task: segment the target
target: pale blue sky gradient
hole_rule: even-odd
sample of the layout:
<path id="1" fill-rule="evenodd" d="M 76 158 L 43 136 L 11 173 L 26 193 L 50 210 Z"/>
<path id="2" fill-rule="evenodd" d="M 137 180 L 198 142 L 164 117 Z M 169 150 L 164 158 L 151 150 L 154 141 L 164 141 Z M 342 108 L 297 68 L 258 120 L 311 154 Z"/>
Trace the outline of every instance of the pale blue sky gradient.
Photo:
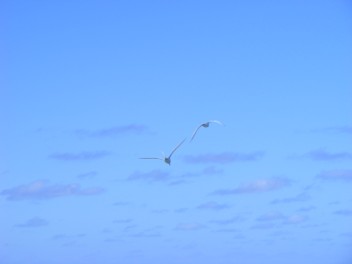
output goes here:
<path id="1" fill-rule="evenodd" d="M 352 73 L 352 4 L 348 1 L 103 1 L 19 1 L 3 1 L 0 6 L 1 27 L 0 122 L 0 209 L 0 263 L 13 264 L 75 264 L 121 263 L 136 264 L 196 264 L 292 264 L 297 263 L 350 264 L 352 260 Z M 167 154 L 186 136 L 186 142 L 173 154 L 171 166 L 157 160 L 142 160 L 138 158 Z M 212 119 L 220 120 L 225 126 L 213 124 L 208 128 L 201 128 L 193 141 L 188 142 L 198 125 Z"/>

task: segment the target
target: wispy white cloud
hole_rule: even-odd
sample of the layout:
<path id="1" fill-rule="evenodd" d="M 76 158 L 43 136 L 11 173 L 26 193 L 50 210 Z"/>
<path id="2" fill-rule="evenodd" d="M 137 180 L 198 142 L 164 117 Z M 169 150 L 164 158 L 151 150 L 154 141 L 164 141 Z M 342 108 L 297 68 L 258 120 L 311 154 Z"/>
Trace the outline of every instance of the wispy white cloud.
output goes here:
<path id="1" fill-rule="evenodd" d="M 91 188 L 82 188 L 77 184 L 65 184 L 67 185 L 59 184 L 51 184 L 47 181 L 42 180 L 38 180 L 27 184 L 25 184 L 1 191 L 0 195 L 5 196 L 7 200 L 15 201 L 16 200 L 34 200 L 49 199 L 66 196 L 77 196 L 94 195 L 101 194 L 105 189 L 97 187 Z"/>
<path id="2" fill-rule="evenodd" d="M 352 126 L 342 126 L 338 127 L 334 127 L 335 131 L 342 133 L 352 134 Z"/>
<path id="3" fill-rule="evenodd" d="M 300 214 L 294 214 L 286 216 L 283 214 L 279 212 L 269 212 L 267 213 L 262 215 L 256 218 L 256 223 L 252 227 L 252 229 L 269 229 L 276 228 L 283 225 L 295 225 L 303 223 L 307 221 L 308 217 L 304 215 Z"/>
<path id="4" fill-rule="evenodd" d="M 144 172 L 140 171 L 136 171 L 130 174 L 126 179 L 128 181 L 135 181 L 158 182 L 162 182 L 167 184 L 172 187 L 183 185 L 191 182 L 191 178 L 214 175 L 222 173 L 223 171 L 214 167 L 207 167 L 199 171 L 193 172 L 188 172 L 180 173 L 176 174 L 169 171 L 161 170 L 158 169 L 150 171 Z"/>
<path id="5" fill-rule="evenodd" d="M 135 232 L 138 226 L 135 224 L 132 224 L 125 226 L 123 230 L 123 232 L 128 233 Z"/>
<path id="6" fill-rule="evenodd" d="M 113 206 L 127 206 L 131 204 L 128 202 L 124 202 L 121 201 L 113 203 Z"/>
<path id="7" fill-rule="evenodd" d="M 288 216 L 283 223 L 283 224 L 287 224 L 291 225 L 300 224 L 307 221 L 308 219 L 308 217 L 304 215 L 298 214 L 295 214 Z"/>
<path id="8" fill-rule="evenodd" d="M 151 210 L 152 213 L 159 214 L 165 214 L 169 212 L 169 210 L 167 209 L 155 209 Z"/>
<path id="9" fill-rule="evenodd" d="M 215 231 L 215 232 L 222 233 L 237 233 L 237 235 L 239 235 L 238 233 L 240 232 L 239 229 L 233 228 L 221 228 L 216 230 Z"/>
<path id="10" fill-rule="evenodd" d="M 131 218 L 128 218 L 124 219 L 118 219 L 113 221 L 113 223 L 120 224 L 130 224 L 133 220 Z"/>
<path id="11" fill-rule="evenodd" d="M 129 235 L 132 237 L 144 238 L 155 237 L 161 237 L 162 235 L 162 231 L 163 227 L 159 225 L 149 228 L 134 232 Z"/>
<path id="12" fill-rule="evenodd" d="M 321 179 L 327 180 L 340 181 L 347 181 L 352 182 L 352 170 L 331 170 L 327 171 L 324 171 L 318 174 L 317 177 Z"/>
<path id="13" fill-rule="evenodd" d="M 340 209 L 342 210 L 338 210 L 333 213 L 339 215 L 344 216 L 352 216 L 352 210 L 348 209 Z"/>
<path id="14" fill-rule="evenodd" d="M 275 199 L 271 202 L 272 204 L 287 203 L 304 202 L 309 200 L 310 199 L 310 195 L 306 193 L 301 193 L 295 196 L 291 197 L 276 199 Z"/>
<path id="15" fill-rule="evenodd" d="M 272 221 L 281 220 L 285 219 L 284 215 L 282 213 L 278 212 L 269 212 L 267 213 L 262 215 L 256 218 L 256 221 L 263 222 Z"/>
<path id="16" fill-rule="evenodd" d="M 175 228 L 175 230 L 186 231 L 193 231 L 203 229 L 205 226 L 201 224 L 197 223 L 179 223 Z"/>
<path id="17" fill-rule="evenodd" d="M 321 129 L 317 129 L 313 131 L 315 132 L 322 132 L 335 133 L 352 134 L 352 126 L 332 126 L 330 127 L 323 128 Z"/>
<path id="18" fill-rule="evenodd" d="M 162 236 L 161 232 L 155 231 L 151 232 L 153 231 L 141 231 L 130 235 L 131 237 L 142 238 L 161 237 Z"/>
<path id="19" fill-rule="evenodd" d="M 170 180 L 170 173 L 168 172 L 163 171 L 159 170 L 153 170 L 149 172 L 141 172 L 137 171 L 133 173 L 128 176 L 127 180 L 131 181 L 140 180 L 151 182 L 155 182 L 166 181 Z"/>
<path id="20" fill-rule="evenodd" d="M 110 234 L 114 232 L 112 229 L 106 227 L 102 229 L 101 232 L 101 233 L 106 234 Z"/>
<path id="21" fill-rule="evenodd" d="M 214 166 L 210 166 L 205 168 L 204 168 L 201 173 L 201 174 L 206 175 L 213 175 L 222 174 L 223 172 L 223 170 L 215 167 Z"/>
<path id="22" fill-rule="evenodd" d="M 297 210 L 297 211 L 302 212 L 306 212 L 311 211 L 317 208 L 314 206 L 308 206 L 306 207 L 302 207 Z"/>
<path id="23" fill-rule="evenodd" d="M 49 158 L 64 161 L 86 161 L 104 158 L 105 157 L 111 155 L 111 153 L 107 151 L 82 151 L 84 152 L 72 153 L 68 152 L 56 153 L 49 155 Z"/>
<path id="24" fill-rule="evenodd" d="M 277 227 L 278 225 L 277 223 L 271 222 L 259 222 L 261 223 L 257 223 L 251 226 L 251 229 L 272 229 Z"/>
<path id="25" fill-rule="evenodd" d="M 115 237 L 109 237 L 103 240 L 105 241 L 103 242 L 108 243 L 116 243 L 121 242 L 121 239 L 119 239 Z"/>
<path id="26" fill-rule="evenodd" d="M 343 232 L 345 233 L 341 233 L 340 236 L 350 238 L 352 238 L 352 232 Z"/>
<path id="27" fill-rule="evenodd" d="M 314 150 L 307 153 L 302 156 L 307 157 L 313 160 L 320 161 L 333 161 L 348 160 L 352 160 L 352 153 L 350 152 L 338 152 L 332 153 L 334 152 L 329 152 L 323 149 L 317 149 L 319 150 Z"/>
<path id="28" fill-rule="evenodd" d="M 68 241 L 73 242 L 77 239 L 81 239 L 87 237 L 87 234 L 83 233 L 73 234 L 68 235 L 68 234 L 59 233 L 52 236 L 51 239 L 57 241 Z"/>
<path id="29" fill-rule="evenodd" d="M 243 221 L 246 219 L 242 216 L 236 216 L 228 219 L 218 220 L 211 220 L 210 222 L 215 224 L 222 225 L 228 225 L 239 222 Z"/>
<path id="30" fill-rule="evenodd" d="M 90 171 L 88 172 L 82 173 L 76 176 L 79 178 L 84 179 L 92 178 L 96 176 L 97 174 L 98 176 L 98 172 L 94 171 Z"/>
<path id="31" fill-rule="evenodd" d="M 67 239 L 69 236 L 65 234 L 56 234 L 52 236 L 51 239 L 54 240 L 58 240 Z"/>
<path id="32" fill-rule="evenodd" d="M 211 201 L 209 202 L 203 203 L 196 207 L 197 209 L 206 210 L 216 210 L 214 211 L 226 209 L 230 208 L 230 206 L 226 204 L 221 204 L 217 202 L 213 201 Z"/>
<path id="33" fill-rule="evenodd" d="M 187 180 L 181 179 L 179 180 L 175 180 L 171 181 L 168 185 L 173 187 L 182 185 L 187 184 L 190 182 Z"/>
<path id="34" fill-rule="evenodd" d="M 80 129 L 75 131 L 75 132 L 78 136 L 85 137 L 113 137 L 121 135 L 130 134 L 140 134 L 148 132 L 148 127 L 144 125 L 140 124 L 128 124 L 130 125 L 115 126 L 107 128 L 95 130 Z"/>
<path id="35" fill-rule="evenodd" d="M 259 160 L 260 159 L 264 156 L 264 152 L 262 151 L 258 151 L 254 152 L 247 153 L 225 152 L 216 154 L 208 153 L 209 154 L 193 155 L 189 155 L 184 157 L 184 161 L 188 163 L 213 163 L 224 164 L 236 162 L 255 161 Z"/>
<path id="36" fill-rule="evenodd" d="M 283 178 L 272 178 L 268 179 L 262 179 L 253 181 L 235 188 L 229 189 L 221 189 L 217 190 L 212 193 L 214 195 L 232 195 L 236 194 L 255 193 L 265 192 L 277 190 L 286 187 L 290 184 L 290 180 Z"/>
<path id="37" fill-rule="evenodd" d="M 188 209 L 190 208 L 177 208 L 179 209 L 175 209 L 174 212 L 177 213 L 184 213 L 190 210 Z"/>
<path id="38" fill-rule="evenodd" d="M 223 173 L 223 170 L 218 168 L 214 166 L 208 166 L 198 171 L 186 172 L 176 176 L 178 177 L 176 178 L 180 178 L 181 183 L 185 183 L 185 179 L 186 179 L 186 183 L 188 179 L 196 177 L 209 176 L 214 175 L 218 175 Z"/>
<path id="39" fill-rule="evenodd" d="M 42 218 L 38 217 L 33 217 L 35 218 L 32 218 L 23 223 L 15 225 L 17 226 L 15 227 L 29 228 L 42 227 L 48 225 L 49 223 L 48 221 Z"/>

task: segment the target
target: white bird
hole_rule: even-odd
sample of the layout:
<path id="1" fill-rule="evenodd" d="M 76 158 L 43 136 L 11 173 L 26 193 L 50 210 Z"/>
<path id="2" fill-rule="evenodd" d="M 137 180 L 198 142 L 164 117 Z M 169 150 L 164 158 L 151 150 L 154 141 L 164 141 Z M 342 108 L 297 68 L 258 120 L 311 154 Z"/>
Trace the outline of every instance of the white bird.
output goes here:
<path id="1" fill-rule="evenodd" d="M 209 127 L 210 123 L 216 123 L 220 125 L 223 125 L 223 123 L 217 120 L 211 120 L 209 121 L 204 123 L 198 126 L 194 132 L 192 136 L 190 141 L 192 141 L 200 128 L 202 127 L 207 128 Z"/>
<path id="2" fill-rule="evenodd" d="M 153 157 L 149 157 L 141 158 L 139 159 L 158 159 L 163 161 L 169 165 L 171 165 L 171 157 L 176 150 L 183 144 L 186 139 L 187 138 L 183 139 L 172 151 L 171 153 L 167 158 L 164 154 L 164 158 Z"/>

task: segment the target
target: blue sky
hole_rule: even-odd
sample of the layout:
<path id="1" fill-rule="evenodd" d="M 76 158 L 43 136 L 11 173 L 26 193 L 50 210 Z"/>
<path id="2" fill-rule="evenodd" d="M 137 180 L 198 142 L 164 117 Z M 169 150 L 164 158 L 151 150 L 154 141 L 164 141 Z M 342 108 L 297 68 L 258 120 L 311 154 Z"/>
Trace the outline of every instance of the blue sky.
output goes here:
<path id="1" fill-rule="evenodd" d="M 296 263 L 349 264 L 352 260 L 352 119 L 352 4 L 348 1 L 62 1 L 18 1 L 1 2 L 1 32 L 4 37 L 1 43 L 0 114 L 0 205 L 2 213 L 0 220 L 0 262 L 8 264 L 118 263 L 143 264 L 149 263 L 218 264 L 240 263 L 251 264 L 291 264 Z M 173 154 L 171 167 L 159 160 L 142 160 L 141 157 L 162 157 L 162 152 L 168 153 L 186 137 L 187 141 Z M 201 128 L 193 141 L 189 142 L 194 130 L 202 123 L 212 119 L 220 120 L 225 125 L 211 124 L 209 128 Z"/>

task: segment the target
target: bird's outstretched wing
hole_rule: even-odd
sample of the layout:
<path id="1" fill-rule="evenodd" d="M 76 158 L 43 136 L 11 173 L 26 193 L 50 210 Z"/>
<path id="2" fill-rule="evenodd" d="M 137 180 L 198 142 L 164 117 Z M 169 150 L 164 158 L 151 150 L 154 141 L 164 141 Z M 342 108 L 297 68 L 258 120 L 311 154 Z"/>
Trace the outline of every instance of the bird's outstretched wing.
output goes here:
<path id="1" fill-rule="evenodd" d="M 143 157 L 138 159 L 153 159 L 164 160 L 162 158 L 152 157 Z"/>
<path id="2" fill-rule="evenodd" d="M 220 125 L 225 125 L 223 123 L 217 120 L 210 120 L 209 123 L 216 123 Z"/>
<path id="3" fill-rule="evenodd" d="M 203 126 L 201 125 L 200 124 L 194 132 L 192 136 L 190 141 L 192 141 L 200 128 Z"/>
<path id="4" fill-rule="evenodd" d="M 183 144 L 186 139 L 187 138 L 184 139 L 175 147 L 171 153 L 168 158 L 172 158 L 171 157 L 176 150 Z"/>

